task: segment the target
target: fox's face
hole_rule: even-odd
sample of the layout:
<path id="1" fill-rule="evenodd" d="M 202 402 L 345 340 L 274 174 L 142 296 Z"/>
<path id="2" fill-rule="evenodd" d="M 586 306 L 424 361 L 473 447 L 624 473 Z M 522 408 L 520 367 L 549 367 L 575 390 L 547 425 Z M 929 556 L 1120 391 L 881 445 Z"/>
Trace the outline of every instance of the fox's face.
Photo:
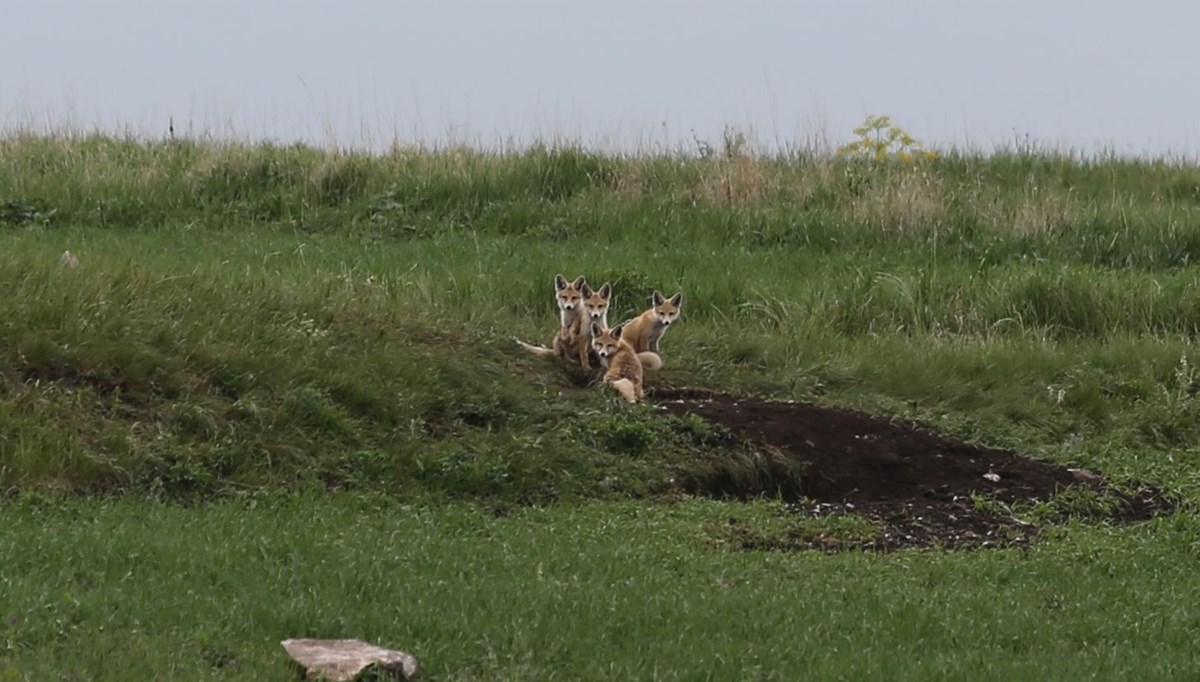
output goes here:
<path id="1" fill-rule="evenodd" d="M 623 325 L 619 325 L 615 328 L 609 329 L 604 328 L 600 324 L 593 322 L 591 326 L 592 336 L 592 348 L 602 360 L 607 360 L 616 354 L 620 347 L 620 342 L 623 329 Z"/>
<path id="2" fill-rule="evenodd" d="M 585 282 L 582 289 L 583 294 L 582 305 L 588 319 L 606 325 L 607 313 L 611 299 L 611 284 L 605 283 L 599 290 L 593 291 Z"/>
<path id="3" fill-rule="evenodd" d="M 580 276 L 570 283 L 559 273 L 555 278 L 556 296 L 558 305 L 561 311 L 566 312 L 573 311 L 579 308 L 583 299 L 582 291 L 587 285 L 584 276 Z"/>
<path id="4" fill-rule="evenodd" d="M 653 293 L 652 299 L 655 321 L 662 326 L 669 326 L 678 318 L 682 302 L 682 293 L 678 293 L 667 300 L 659 291 L 655 290 Z"/>

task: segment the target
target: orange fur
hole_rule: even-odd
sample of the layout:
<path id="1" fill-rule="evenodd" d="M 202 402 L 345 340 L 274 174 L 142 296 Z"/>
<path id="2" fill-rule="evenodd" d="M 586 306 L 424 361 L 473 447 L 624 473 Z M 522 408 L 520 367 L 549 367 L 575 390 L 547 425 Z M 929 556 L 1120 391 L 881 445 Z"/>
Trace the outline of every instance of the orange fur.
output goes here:
<path id="1" fill-rule="evenodd" d="M 682 302 L 682 293 L 677 293 L 668 300 L 659 291 L 655 290 L 652 296 L 652 307 L 633 319 L 626 322 L 624 336 L 638 354 L 652 353 L 654 357 L 646 356 L 645 366 L 651 369 L 658 369 L 662 366 L 661 353 L 659 345 L 668 328 L 679 318 Z"/>
<path id="2" fill-rule="evenodd" d="M 628 402 L 637 402 L 644 397 L 643 376 L 642 365 L 634 349 L 623 337 L 623 324 L 611 329 L 602 328 L 598 323 L 592 323 L 592 346 L 606 369 L 604 380 L 615 387 Z"/>

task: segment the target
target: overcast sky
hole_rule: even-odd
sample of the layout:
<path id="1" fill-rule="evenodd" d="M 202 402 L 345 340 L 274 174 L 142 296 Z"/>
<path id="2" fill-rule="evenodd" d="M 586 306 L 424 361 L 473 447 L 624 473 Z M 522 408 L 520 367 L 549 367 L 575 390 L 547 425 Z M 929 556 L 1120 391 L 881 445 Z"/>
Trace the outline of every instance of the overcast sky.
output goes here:
<path id="1" fill-rule="evenodd" d="M 726 124 L 749 130 L 763 144 L 797 141 L 821 133 L 840 143 L 867 114 L 886 113 L 916 136 L 936 146 L 988 147 L 1026 135 L 1048 146 L 1196 155 L 1200 148 L 1200 3 L 1183 0 L 831 0 L 823 2 L 776 0 L 340 0 L 3 0 L 0 16 L 0 122 L 4 127 L 62 125 L 164 132 L 173 115 L 177 131 L 384 147 L 394 138 L 436 140 L 454 137 L 487 145 L 503 139 L 563 136 L 611 147 L 677 143 L 694 138 L 716 140 Z"/>

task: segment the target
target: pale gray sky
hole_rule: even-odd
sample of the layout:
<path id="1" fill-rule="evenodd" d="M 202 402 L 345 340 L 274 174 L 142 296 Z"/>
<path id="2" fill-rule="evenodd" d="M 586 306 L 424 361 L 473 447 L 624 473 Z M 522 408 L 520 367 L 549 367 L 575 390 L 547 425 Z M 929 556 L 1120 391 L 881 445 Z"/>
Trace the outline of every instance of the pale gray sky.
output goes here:
<path id="1" fill-rule="evenodd" d="M 1197 44 L 1200 4 L 1186 0 L 832 0 L 821 2 L 774 0 L 506 0 L 3 0 L 0 15 L 0 126 L 59 124 L 163 132 L 171 115 L 178 129 L 252 138 L 387 145 L 394 136 L 432 140 L 455 136 L 483 143 L 559 135 L 599 144 L 677 143 L 697 136 L 716 141 L 725 124 L 751 129 L 762 143 L 798 140 L 822 131 L 838 143 L 869 113 L 887 113 L 919 138 L 934 144 L 987 147 L 1026 134 L 1047 145 L 1110 146 L 1121 152 L 1196 154 L 1200 149 L 1200 49 Z"/>

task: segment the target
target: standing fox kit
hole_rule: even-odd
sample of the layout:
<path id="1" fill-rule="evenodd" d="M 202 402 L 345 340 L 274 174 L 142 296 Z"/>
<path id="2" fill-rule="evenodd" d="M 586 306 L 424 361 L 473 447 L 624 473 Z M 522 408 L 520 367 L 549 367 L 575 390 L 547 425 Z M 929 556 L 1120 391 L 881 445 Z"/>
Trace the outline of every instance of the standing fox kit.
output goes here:
<path id="1" fill-rule="evenodd" d="M 624 337 L 632 347 L 647 368 L 652 369 L 660 369 L 662 365 L 659 343 L 669 327 L 679 316 L 683 298 L 680 292 L 668 299 L 656 289 L 652 296 L 652 307 L 635 318 L 624 323 Z"/>
<path id="2" fill-rule="evenodd" d="M 560 312 L 561 326 L 567 327 L 580 311 L 583 297 L 582 291 L 586 284 L 585 276 L 578 276 L 574 281 L 568 282 L 563 275 L 558 274 L 555 278 L 556 301 Z"/>
<path id="3" fill-rule="evenodd" d="M 556 300 L 560 313 L 560 328 L 550 348 L 528 344 L 519 340 L 520 345 L 531 352 L 541 356 L 554 355 L 579 364 L 586 370 L 591 370 L 590 358 L 591 322 L 598 321 L 607 326 L 607 313 L 611 296 L 611 286 L 607 283 L 598 290 L 593 291 L 582 275 L 569 282 L 560 274 L 555 277 Z"/>
<path id="4" fill-rule="evenodd" d="M 581 366 L 586 370 L 590 370 L 590 361 L 594 356 L 594 351 L 591 346 L 592 333 L 592 324 L 597 323 L 604 328 L 608 327 L 607 315 L 611 299 L 611 285 L 607 282 L 594 292 L 586 282 L 583 286 L 583 312 L 581 316 L 581 330 L 577 341 L 580 345 Z"/>
<path id="5" fill-rule="evenodd" d="M 607 370 L 603 379 L 615 388 L 630 403 L 636 402 L 644 397 L 642 363 L 632 345 L 625 339 L 624 324 L 611 329 L 603 327 L 598 323 L 591 322 L 591 344 L 602 364 Z"/>
<path id="6" fill-rule="evenodd" d="M 584 281 L 579 288 L 581 298 L 580 308 L 576 317 L 569 327 L 562 328 L 558 337 L 564 348 L 564 352 L 559 352 L 559 356 L 578 363 L 585 370 L 591 371 L 591 357 L 592 325 L 598 323 L 607 327 L 607 315 L 611 294 L 611 286 L 607 282 L 598 290 L 594 290 Z"/>

